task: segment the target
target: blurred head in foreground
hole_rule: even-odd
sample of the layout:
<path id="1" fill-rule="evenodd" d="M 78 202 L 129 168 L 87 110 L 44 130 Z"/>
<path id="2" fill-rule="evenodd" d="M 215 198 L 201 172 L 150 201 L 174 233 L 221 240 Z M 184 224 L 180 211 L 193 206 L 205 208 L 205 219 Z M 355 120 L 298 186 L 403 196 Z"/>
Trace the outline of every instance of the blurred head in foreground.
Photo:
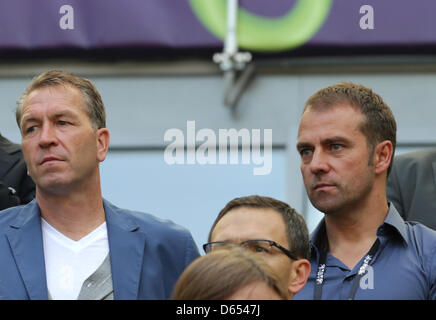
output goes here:
<path id="1" fill-rule="evenodd" d="M 285 300 L 290 298 L 287 288 L 280 282 L 278 278 L 269 265 L 256 255 L 246 249 L 236 246 L 230 245 L 226 248 L 219 249 L 199 258 L 198 258 L 187 267 L 178 280 L 174 289 L 172 299 L 177 300 Z"/>

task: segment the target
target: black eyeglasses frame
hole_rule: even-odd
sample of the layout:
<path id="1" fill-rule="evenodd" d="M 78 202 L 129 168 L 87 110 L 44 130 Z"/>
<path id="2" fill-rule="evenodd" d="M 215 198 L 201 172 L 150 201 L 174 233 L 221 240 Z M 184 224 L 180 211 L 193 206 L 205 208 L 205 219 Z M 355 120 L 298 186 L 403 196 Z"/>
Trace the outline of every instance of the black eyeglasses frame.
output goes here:
<path id="1" fill-rule="evenodd" d="M 272 240 L 262 239 L 249 239 L 251 240 L 246 240 L 239 243 L 240 244 L 231 243 L 233 242 L 221 241 L 208 242 L 202 245 L 203 249 L 206 254 L 210 252 L 212 250 L 208 249 L 213 244 L 232 245 L 236 245 L 243 246 L 248 243 L 253 242 L 257 242 L 261 241 L 269 243 L 270 246 L 273 246 L 277 248 L 281 251 L 292 260 L 299 260 L 299 259 L 296 255 L 276 242 Z"/>

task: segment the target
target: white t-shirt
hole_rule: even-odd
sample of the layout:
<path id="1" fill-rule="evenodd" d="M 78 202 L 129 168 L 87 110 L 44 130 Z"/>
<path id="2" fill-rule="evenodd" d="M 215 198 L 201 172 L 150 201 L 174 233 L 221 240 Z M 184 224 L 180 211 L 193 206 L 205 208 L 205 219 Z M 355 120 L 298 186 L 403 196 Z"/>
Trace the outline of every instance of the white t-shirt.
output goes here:
<path id="1" fill-rule="evenodd" d="M 77 241 L 70 239 L 58 231 L 42 218 L 42 229 L 46 274 L 48 290 L 53 300 L 73 300 L 77 299 L 84 281 L 97 270 L 108 254 L 109 250 L 106 221 L 89 234 Z"/>

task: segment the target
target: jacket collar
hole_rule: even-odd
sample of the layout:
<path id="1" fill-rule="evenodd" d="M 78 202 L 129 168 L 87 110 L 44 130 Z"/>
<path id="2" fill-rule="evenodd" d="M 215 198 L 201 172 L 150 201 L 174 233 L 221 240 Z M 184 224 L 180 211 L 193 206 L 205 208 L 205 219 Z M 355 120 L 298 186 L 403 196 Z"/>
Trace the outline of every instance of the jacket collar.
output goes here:
<path id="1" fill-rule="evenodd" d="M 114 299 L 131 300 L 137 299 L 139 291 L 139 285 L 143 262 L 144 251 L 146 240 L 146 235 L 137 223 L 132 219 L 131 215 L 127 214 L 128 210 L 122 210 L 113 205 L 108 200 L 103 200 L 107 226 L 110 252 L 111 265 L 114 293 Z"/>
<path id="2" fill-rule="evenodd" d="M 395 207 L 393 203 L 389 203 L 389 211 L 383 225 L 389 225 L 395 230 L 396 230 L 406 244 L 409 244 L 409 239 L 406 227 L 406 224 L 404 220 L 399 213 Z"/>
<path id="3" fill-rule="evenodd" d="M 41 226 L 40 211 L 35 199 L 28 204 L 20 208 L 15 220 L 11 222 L 10 227 L 5 233 L 10 245 L 12 253 L 30 299 L 43 300 L 48 298 L 48 294 L 46 278 L 46 271 L 45 266 Z"/>

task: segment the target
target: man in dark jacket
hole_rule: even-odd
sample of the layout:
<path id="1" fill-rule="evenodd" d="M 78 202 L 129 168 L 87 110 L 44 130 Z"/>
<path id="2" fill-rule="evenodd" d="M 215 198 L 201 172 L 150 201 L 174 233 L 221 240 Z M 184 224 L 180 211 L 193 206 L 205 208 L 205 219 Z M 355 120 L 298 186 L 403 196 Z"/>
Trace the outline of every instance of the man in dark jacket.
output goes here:
<path id="1" fill-rule="evenodd" d="M 395 157 L 393 168 L 387 184 L 387 194 L 388 200 L 393 202 L 400 215 L 406 220 L 419 222 L 435 230 L 436 230 L 436 148 L 403 154 Z"/>
<path id="2" fill-rule="evenodd" d="M 32 179 L 27 173 L 27 168 L 22 153 L 20 145 L 11 142 L 0 134 L 0 210 L 2 210 L 20 204 L 26 204 L 32 200 L 35 196 L 35 185 Z"/>

